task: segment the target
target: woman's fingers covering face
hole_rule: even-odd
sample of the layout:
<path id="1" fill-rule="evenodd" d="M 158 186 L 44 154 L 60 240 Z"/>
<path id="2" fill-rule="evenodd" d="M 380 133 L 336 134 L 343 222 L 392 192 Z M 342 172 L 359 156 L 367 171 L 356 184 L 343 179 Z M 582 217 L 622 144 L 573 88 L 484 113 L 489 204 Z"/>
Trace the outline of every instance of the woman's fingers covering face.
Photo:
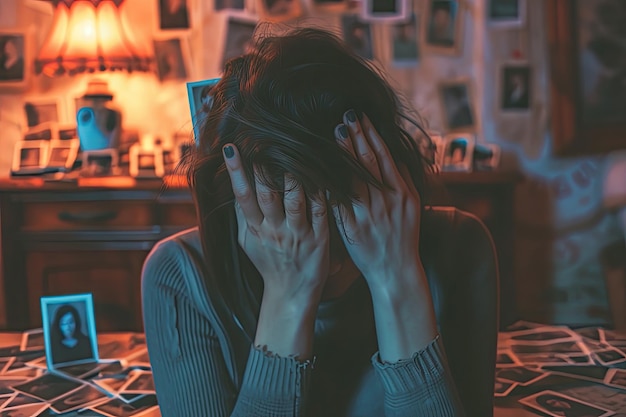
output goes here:
<path id="1" fill-rule="evenodd" d="M 283 222 L 285 217 L 284 206 L 279 194 L 274 190 L 272 190 L 266 186 L 262 179 L 262 174 L 259 168 L 255 166 L 255 183 L 257 200 L 259 208 L 264 217 L 264 220 L 271 225 L 276 226 Z"/>
<path id="2" fill-rule="evenodd" d="M 249 225 L 259 226 L 263 220 L 263 213 L 260 211 L 254 191 L 249 182 L 246 176 L 241 163 L 240 155 L 237 148 L 232 144 L 226 144 L 223 148 L 223 152 L 226 166 L 231 180 L 231 184 L 236 201 Z"/>
<path id="3" fill-rule="evenodd" d="M 382 179 L 393 186 L 395 186 L 400 178 L 400 174 L 385 143 L 367 116 L 364 114 L 361 120 L 361 128 L 365 133 L 365 135 L 378 163 L 378 166 L 382 175 Z"/>
<path id="4" fill-rule="evenodd" d="M 307 214 L 306 199 L 304 191 L 299 183 L 289 174 L 285 174 L 284 201 L 285 217 L 288 224 L 289 225 L 297 229 L 305 228 L 307 223 Z"/>
<path id="5" fill-rule="evenodd" d="M 348 110 L 344 115 L 344 122 L 348 127 L 352 141 L 356 156 L 370 172 L 375 177 L 381 181 L 381 174 L 378 161 L 375 153 L 367 138 L 360 122 L 357 118 L 355 110 Z"/>

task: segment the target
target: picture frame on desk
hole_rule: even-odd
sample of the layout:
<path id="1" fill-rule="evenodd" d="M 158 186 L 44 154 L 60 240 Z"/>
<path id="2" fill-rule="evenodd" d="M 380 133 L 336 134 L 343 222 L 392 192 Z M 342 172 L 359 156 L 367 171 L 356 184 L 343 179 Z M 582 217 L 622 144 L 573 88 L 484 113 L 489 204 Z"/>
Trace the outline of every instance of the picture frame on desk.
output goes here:
<path id="1" fill-rule="evenodd" d="M 476 139 L 473 133 L 465 132 L 467 133 L 457 133 L 446 135 L 443 140 L 444 146 L 443 150 L 442 171 L 465 172 L 471 172 L 473 167 L 473 156 Z"/>
<path id="2" fill-rule="evenodd" d="M 408 23 L 411 16 L 413 1 L 411 0 L 363 0 L 361 3 L 361 9 L 360 13 L 362 21 L 373 22 L 398 23 Z"/>
<path id="3" fill-rule="evenodd" d="M 31 170 L 36 170 L 44 168 L 47 164 L 49 147 L 49 142 L 44 140 L 22 140 L 24 141 L 19 141 L 15 144 L 12 165 L 12 173 L 18 173 Z"/>
<path id="4" fill-rule="evenodd" d="M 81 175 L 90 177 L 93 176 L 110 176 L 115 175 L 119 164 L 119 154 L 117 150 L 112 148 L 107 149 L 87 151 L 82 151 L 81 160 L 82 164 L 81 169 Z"/>
<path id="5" fill-rule="evenodd" d="M 164 172 L 163 151 L 161 147 L 155 147 L 151 149 L 143 149 L 140 144 L 134 144 L 129 150 L 129 172 L 132 178 L 160 178 L 164 176 Z"/>
<path id="6" fill-rule="evenodd" d="M 65 101 L 62 97 L 50 96 L 38 96 L 36 97 L 27 97 L 24 102 L 24 110 L 26 117 L 28 129 L 33 128 L 49 122 L 54 123 L 67 123 L 67 118 L 65 106 Z"/>
<path id="7" fill-rule="evenodd" d="M 79 139 L 75 138 L 74 139 L 54 140 L 50 142 L 49 147 L 47 167 L 51 167 L 58 168 L 65 171 L 71 170 L 77 158 L 80 145 Z"/>

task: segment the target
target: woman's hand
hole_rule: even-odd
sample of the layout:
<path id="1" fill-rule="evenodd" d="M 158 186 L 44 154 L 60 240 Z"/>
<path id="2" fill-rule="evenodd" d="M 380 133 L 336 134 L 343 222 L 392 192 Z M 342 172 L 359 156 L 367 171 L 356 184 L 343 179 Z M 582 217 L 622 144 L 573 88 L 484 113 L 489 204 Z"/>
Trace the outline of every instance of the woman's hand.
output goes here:
<path id="1" fill-rule="evenodd" d="M 310 222 L 307 215 L 307 199 L 301 186 L 287 175 L 283 194 L 270 190 L 260 181 L 259 172 L 255 171 L 255 188 L 250 185 L 244 172 L 238 150 L 234 145 L 228 144 L 222 148 L 236 201 L 235 206 L 238 225 L 238 242 L 260 273 L 264 282 L 264 288 L 255 337 L 255 344 L 283 357 L 292 356 L 302 361 L 312 358 L 312 351 L 315 317 L 322 291 L 328 276 L 329 262 L 329 233 L 325 199 L 310 199 Z"/>

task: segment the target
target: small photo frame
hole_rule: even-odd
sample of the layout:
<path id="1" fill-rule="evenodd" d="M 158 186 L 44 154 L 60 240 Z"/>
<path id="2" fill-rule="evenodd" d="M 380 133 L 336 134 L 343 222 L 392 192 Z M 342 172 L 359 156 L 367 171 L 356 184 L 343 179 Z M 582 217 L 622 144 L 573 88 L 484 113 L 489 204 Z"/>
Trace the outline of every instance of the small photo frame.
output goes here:
<path id="1" fill-rule="evenodd" d="M 210 90 L 219 82 L 220 78 L 214 78 L 200 81 L 189 82 L 186 84 L 188 96 L 189 105 L 193 127 L 194 137 L 196 144 L 199 142 L 201 127 L 206 119 L 213 102 L 213 98 Z"/>
<path id="2" fill-rule="evenodd" d="M 443 112 L 444 124 L 448 132 L 461 131 L 476 131 L 476 119 L 473 104 L 473 97 L 470 80 L 468 79 L 461 79 L 457 80 L 449 81 L 440 84 L 439 88 Z"/>
<path id="3" fill-rule="evenodd" d="M 407 22 L 411 15 L 412 0 L 361 0 L 361 20 L 368 22 L 385 22 L 390 23 Z"/>
<path id="4" fill-rule="evenodd" d="M 527 7 L 526 0 L 487 0 L 487 20 L 489 25 L 493 27 L 506 28 L 518 28 L 524 26 L 526 19 Z"/>
<path id="5" fill-rule="evenodd" d="M 63 124 L 55 122 L 45 122 L 27 130 L 24 135 L 24 140 L 51 140 L 70 139 L 77 138 L 77 129 L 75 125 Z"/>
<path id="6" fill-rule="evenodd" d="M 474 170 L 479 171 L 491 171 L 495 170 L 499 167 L 501 155 L 501 149 L 499 145 L 490 143 L 486 144 L 476 144 L 474 150 Z"/>
<path id="7" fill-rule="evenodd" d="M 442 171 L 468 172 L 472 171 L 474 147 L 475 147 L 475 138 L 473 133 L 465 133 L 463 134 L 458 133 L 444 136 L 444 145 L 442 167 Z"/>
<path id="8" fill-rule="evenodd" d="M 408 22 L 398 23 L 389 26 L 391 32 L 392 52 L 391 63 L 394 68 L 406 68 L 417 67 L 419 60 L 419 43 L 418 39 L 419 35 L 418 24 L 418 17 L 413 13 L 409 18 Z"/>
<path id="9" fill-rule="evenodd" d="M 158 16 L 157 29 L 162 31 L 175 30 L 187 30 L 191 29 L 191 19 L 190 0 L 157 0 L 158 4 Z"/>
<path id="10" fill-rule="evenodd" d="M 229 13 L 225 22 L 225 34 L 222 48 L 219 72 L 222 72 L 226 62 L 233 58 L 238 57 L 250 52 L 254 36 L 258 21 L 256 17 L 238 14 Z"/>
<path id="11" fill-rule="evenodd" d="M 28 56 L 29 46 L 29 37 L 25 31 L 0 31 L 0 55 L 2 58 L 0 64 L 0 88 L 14 88 L 21 89 L 27 86 L 29 79 L 31 58 Z"/>
<path id="12" fill-rule="evenodd" d="M 371 60 L 374 58 L 373 53 L 373 45 L 371 24 L 362 20 L 358 14 L 347 13 L 341 15 L 341 27 L 343 38 L 347 46 L 355 53 L 365 59 Z"/>
<path id="13" fill-rule="evenodd" d="M 55 370 L 67 366 L 94 362 L 98 362 L 98 354 L 97 337 L 94 312 L 93 297 L 91 293 L 53 296 L 45 296 L 40 298 L 41 306 L 45 349 L 48 369 Z"/>
<path id="14" fill-rule="evenodd" d="M 448 55 L 457 55 L 460 53 L 463 39 L 464 21 L 464 9 L 462 0 L 427 0 L 427 5 L 422 26 L 422 37 L 425 47 L 429 52 Z"/>
<path id="15" fill-rule="evenodd" d="M 46 166 L 56 168 L 67 171 L 71 170 L 77 157 L 80 144 L 79 139 L 73 138 L 75 139 L 55 140 L 51 141 L 49 145 L 48 160 Z"/>
<path id="16" fill-rule="evenodd" d="M 276 22 L 294 19 L 302 15 L 303 11 L 301 0 L 257 0 L 256 10 L 262 20 Z"/>
<path id="17" fill-rule="evenodd" d="M 119 164 L 119 154 L 117 150 L 112 148 L 107 149 L 86 151 L 82 151 L 81 162 L 82 160 L 81 175 L 86 176 L 111 176 L 116 174 L 116 170 Z"/>
<path id="18" fill-rule="evenodd" d="M 42 97 L 34 97 L 32 98 L 27 98 L 24 103 L 24 110 L 26 117 L 28 127 L 33 128 L 45 123 L 58 123 L 65 122 L 64 100 L 60 97 L 50 97 L 46 98 Z"/>
<path id="19" fill-rule="evenodd" d="M 156 63 L 156 70 L 158 78 L 161 82 L 186 80 L 192 77 L 191 71 L 192 67 L 191 62 L 188 41 L 186 37 L 173 37 L 171 38 L 157 38 L 153 39 L 153 43 Z"/>
<path id="20" fill-rule="evenodd" d="M 129 171 L 131 176 L 137 178 L 159 178 L 164 176 L 163 149 L 157 146 L 151 149 L 143 149 L 139 143 L 138 143 L 131 146 L 129 150 Z"/>
<path id="21" fill-rule="evenodd" d="M 218 12 L 235 11 L 242 12 L 248 8 L 246 3 L 250 0 L 212 0 L 213 6 L 212 4 L 213 11 Z"/>
<path id="22" fill-rule="evenodd" d="M 351 0 L 308 0 L 307 7 L 311 13 L 316 14 L 340 14 L 348 12 L 351 8 Z"/>
<path id="23" fill-rule="evenodd" d="M 27 140 L 16 142 L 14 152 L 12 164 L 12 171 L 17 173 L 25 171 L 38 170 L 44 168 L 46 165 L 48 156 L 49 142 L 42 140 Z"/>
<path id="24" fill-rule="evenodd" d="M 532 71 L 528 62 L 508 62 L 501 66 L 498 83 L 500 92 L 500 110 L 504 112 L 526 112 L 530 110 L 531 103 L 532 79 Z"/>

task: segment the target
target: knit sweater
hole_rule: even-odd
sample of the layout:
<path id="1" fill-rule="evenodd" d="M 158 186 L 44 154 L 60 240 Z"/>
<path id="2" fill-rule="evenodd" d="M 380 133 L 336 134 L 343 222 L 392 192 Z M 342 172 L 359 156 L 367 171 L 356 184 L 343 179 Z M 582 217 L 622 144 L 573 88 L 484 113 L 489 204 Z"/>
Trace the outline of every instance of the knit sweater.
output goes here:
<path id="1" fill-rule="evenodd" d="M 193 259 L 202 253 L 198 228 L 193 228 L 158 242 L 146 260 L 142 275 L 142 294 L 144 325 L 159 405 L 163 417 L 272 416 L 342 417 L 419 416 L 465 416 L 448 364 L 440 336 L 409 358 L 393 363 L 382 363 L 378 355 L 371 296 L 363 278 L 358 279 L 341 297 L 320 303 L 316 319 L 313 351 L 315 362 L 301 362 L 291 357 L 281 357 L 252 346 L 235 346 L 236 341 L 220 321 L 206 294 L 206 285 Z M 237 349 L 248 349 L 247 356 L 237 355 Z M 235 368 L 244 369 L 242 378 L 238 380 Z"/>

